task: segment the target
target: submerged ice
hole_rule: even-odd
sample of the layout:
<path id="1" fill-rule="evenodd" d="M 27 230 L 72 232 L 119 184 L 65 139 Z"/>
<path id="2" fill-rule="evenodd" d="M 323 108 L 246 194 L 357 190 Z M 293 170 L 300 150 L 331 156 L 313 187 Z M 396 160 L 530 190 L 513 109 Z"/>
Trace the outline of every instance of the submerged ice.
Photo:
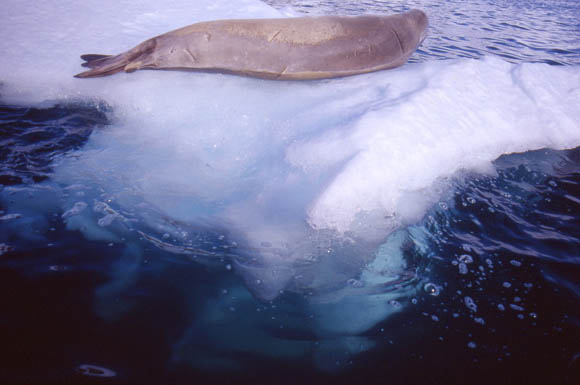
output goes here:
<path id="1" fill-rule="evenodd" d="M 402 256 L 405 226 L 416 222 L 448 191 L 446 179 L 461 171 L 493 172 L 492 163 L 499 155 L 548 147 L 562 149 L 580 146 L 580 67 L 558 67 L 541 64 L 511 64 L 491 56 L 481 60 L 452 60 L 412 64 L 390 71 L 326 81 L 275 82 L 218 74 L 144 71 L 92 80 L 72 79 L 80 64 L 79 55 L 86 52 L 107 53 L 119 52 L 149 37 L 201 20 L 240 17 L 277 17 L 278 12 L 257 1 L 176 1 L 161 10 L 153 0 L 130 5 L 126 2 L 47 2 L 31 5 L 15 2 L 7 6 L 1 33 L 12 38 L 1 40 L 0 91 L 3 102 L 28 104 L 67 101 L 82 102 L 103 101 L 113 108 L 112 124 L 94 132 L 85 147 L 58 161 L 51 181 L 47 182 L 63 199 L 62 216 L 70 229 L 82 231 L 87 238 L 115 242 L 141 238 L 162 249 L 208 263 L 220 261 L 236 270 L 254 295 L 263 300 L 272 300 L 285 290 L 314 294 L 311 301 L 321 335 L 360 333 L 399 309 L 402 294 L 392 295 L 384 286 L 405 276 L 410 267 Z M 216 236 L 206 243 L 204 230 Z M 130 246 L 129 251 L 138 254 L 143 250 Z M 346 308 L 349 317 L 338 317 Z"/>
<path id="2" fill-rule="evenodd" d="M 375 257 L 377 248 L 392 231 L 419 220 L 445 190 L 445 179 L 462 170 L 490 171 L 491 162 L 503 154 L 547 147 L 566 148 L 578 145 L 580 138 L 577 122 L 580 77 L 577 69 L 536 64 L 513 65 L 494 58 L 478 61 L 455 61 L 410 65 L 399 70 L 325 82 L 281 83 L 218 75 L 179 73 L 143 73 L 135 81 L 124 75 L 118 80 L 140 96 L 115 100 L 116 124 L 93 134 L 90 141 L 75 157 L 61 163 L 53 178 L 60 183 L 103 188 L 112 204 L 130 211 L 158 237 L 168 231 L 165 227 L 168 218 L 195 226 L 223 229 L 244 255 L 233 264 L 256 295 L 269 300 L 286 288 L 315 287 L 354 277 Z M 330 254 L 335 262 L 351 268 L 345 276 L 326 269 L 309 276 L 300 271 Z M 84 228 L 90 231 L 118 218 L 111 212 Z M 70 201 L 72 209 L 79 202 Z"/>

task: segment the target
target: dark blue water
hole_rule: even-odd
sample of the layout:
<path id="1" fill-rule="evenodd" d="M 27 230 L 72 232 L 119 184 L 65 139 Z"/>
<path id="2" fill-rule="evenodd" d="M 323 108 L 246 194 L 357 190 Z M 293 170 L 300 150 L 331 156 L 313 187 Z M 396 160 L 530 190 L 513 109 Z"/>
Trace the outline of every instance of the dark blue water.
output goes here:
<path id="1" fill-rule="evenodd" d="M 404 256 L 414 275 L 401 284 L 418 288 L 406 303 L 393 302 L 391 306 L 404 308 L 360 335 L 327 339 L 313 333 L 315 320 L 305 294 L 287 292 L 272 302 L 261 302 L 251 296 L 240 278 L 229 271 L 226 253 L 214 263 L 193 263 L 191 253 L 159 247 L 136 232 L 127 232 L 121 242 L 92 241 L 64 226 L 62 196 L 44 182 L 50 181 L 53 165 L 85 144 L 92 132 L 107 129 L 113 112 L 105 104 L 80 103 L 30 107 L 3 105 L 0 109 L 0 243 L 0 383 L 129 383 L 254 383 L 489 384 L 580 384 L 580 148 L 564 151 L 543 150 L 503 156 L 495 162 L 496 173 L 454 175 L 451 192 L 429 210 L 422 221 L 402 230 Z M 554 65 L 580 65 L 579 4 L 573 1 L 546 2 L 538 1 L 521 2 L 444 2 L 428 5 L 432 15 L 430 37 L 413 60 L 421 61 L 481 56 L 492 52 L 514 62 L 545 62 Z M 295 2 L 298 11 L 358 13 L 369 10 L 397 11 L 421 5 L 414 2 Z M 199 229 L 200 256 L 222 246 L 220 235 Z M 81 365 L 97 365 L 92 373 Z M 107 368 L 116 376 L 104 377 Z"/>

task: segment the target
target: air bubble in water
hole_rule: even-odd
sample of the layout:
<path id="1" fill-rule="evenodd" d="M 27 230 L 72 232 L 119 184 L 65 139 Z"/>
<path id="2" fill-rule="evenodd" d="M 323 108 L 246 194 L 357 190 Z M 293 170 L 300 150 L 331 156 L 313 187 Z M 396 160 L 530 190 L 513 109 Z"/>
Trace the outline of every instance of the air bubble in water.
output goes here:
<path id="1" fill-rule="evenodd" d="M 477 306 L 471 297 L 467 296 L 464 298 L 464 302 L 465 304 L 468 308 L 469 309 L 474 312 L 477 312 Z"/>
<path id="2" fill-rule="evenodd" d="M 460 262 L 467 264 L 472 263 L 473 261 L 473 257 L 467 254 L 463 254 L 458 258 Z"/>
<path id="3" fill-rule="evenodd" d="M 76 372 L 82 375 L 94 377 L 115 377 L 116 373 L 109 369 L 90 364 L 84 364 L 76 367 Z"/>
<path id="4" fill-rule="evenodd" d="M 392 300 L 388 302 L 390 303 L 389 304 L 395 308 L 397 309 L 401 308 L 401 304 L 397 301 L 396 300 Z"/>
<path id="5" fill-rule="evenodd" d="M 510 308 L 516 311 L 524 311 L 524 308 L 518 305 L 513 304 L 509 304 Z"/>
<path id="6" fill-rule="evenodd" d="M 438 296 L 440 293 L 440 288 L 436 285 L 432 283 L 428 282 L 430 283 L 425 284 L 424 289 L 424 291 L 433 296 Z"/>
<path id="7" fill-rule="evenodd" d="M 467 265 L 464 263 L 459 263 L 458 269 L 459 267 L 459 273 L 463 275 L 467 274 L 468 272 Z"/>
<path id="8" fill-rule="evenodd" d="M 363 284 L 360 280 L 352 278 L 350 279 L 348 279 L 347 282 L 348 285 L 355 288 L 359 288 L 363 286 Z"/>
<path id="9" fill-rule="evenodd" d="M 79 214 L 85 210 L 88 206 L 87 203 L 80 201 L 81 202 L 76 202 L 71 209 L 62 214 L 62 219 L 66 219 L 70 217 L 75 216 Z M 1 220 L 16 218 L 14 215 L 18 215 L 19 218 L 19 214 L 10 214 L 2 217 L 0 219 Z"/>

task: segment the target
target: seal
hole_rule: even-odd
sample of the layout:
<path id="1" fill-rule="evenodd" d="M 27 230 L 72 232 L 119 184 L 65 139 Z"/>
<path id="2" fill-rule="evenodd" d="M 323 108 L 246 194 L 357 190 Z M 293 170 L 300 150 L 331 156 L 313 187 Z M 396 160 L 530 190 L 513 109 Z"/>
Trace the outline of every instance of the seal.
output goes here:
<path id="1" fill-rule="evenodd" d="M 81 56 L 89 70 L 78 74 L 74 77 L 85 78 L 111 75 L 121 71 L 130 72 L 142 69 L 213 71 L 271 79 L 316 79 L 340 77 L 393 68 L 404 64 L 425 38 L 428 22 L 427 16 L 421 10 L 412 10 L 401 14 L 387 15 L 334 16 L 264 19 L 220 20 L 193 24 L 152 38 L 121 54 L 114 56 L 89 54 Z"/>

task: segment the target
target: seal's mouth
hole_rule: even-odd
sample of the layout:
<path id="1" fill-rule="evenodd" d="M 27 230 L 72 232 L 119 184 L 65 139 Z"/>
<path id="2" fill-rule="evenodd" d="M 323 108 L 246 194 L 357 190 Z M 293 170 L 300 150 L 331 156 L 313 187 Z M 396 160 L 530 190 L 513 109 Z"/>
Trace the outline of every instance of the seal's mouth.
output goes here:
<path id="1" fill-rule="evenodd" d="M 427 26 L 423 31 L 420 37 L 419 41 L 419 45 L 422 44 L 425 39 L 427 35 Z"/>
<path id="2" fill-rule="evenodd" d="M 422 16 L 421 20 L 419 21 L 419 25 L 423 25 L 422 32 L 420 37 L 419 44 L 423 43 L 427 35 L 429 24 L 428 18 L 427 17 L 425 13 L 421 12 Z"/>

